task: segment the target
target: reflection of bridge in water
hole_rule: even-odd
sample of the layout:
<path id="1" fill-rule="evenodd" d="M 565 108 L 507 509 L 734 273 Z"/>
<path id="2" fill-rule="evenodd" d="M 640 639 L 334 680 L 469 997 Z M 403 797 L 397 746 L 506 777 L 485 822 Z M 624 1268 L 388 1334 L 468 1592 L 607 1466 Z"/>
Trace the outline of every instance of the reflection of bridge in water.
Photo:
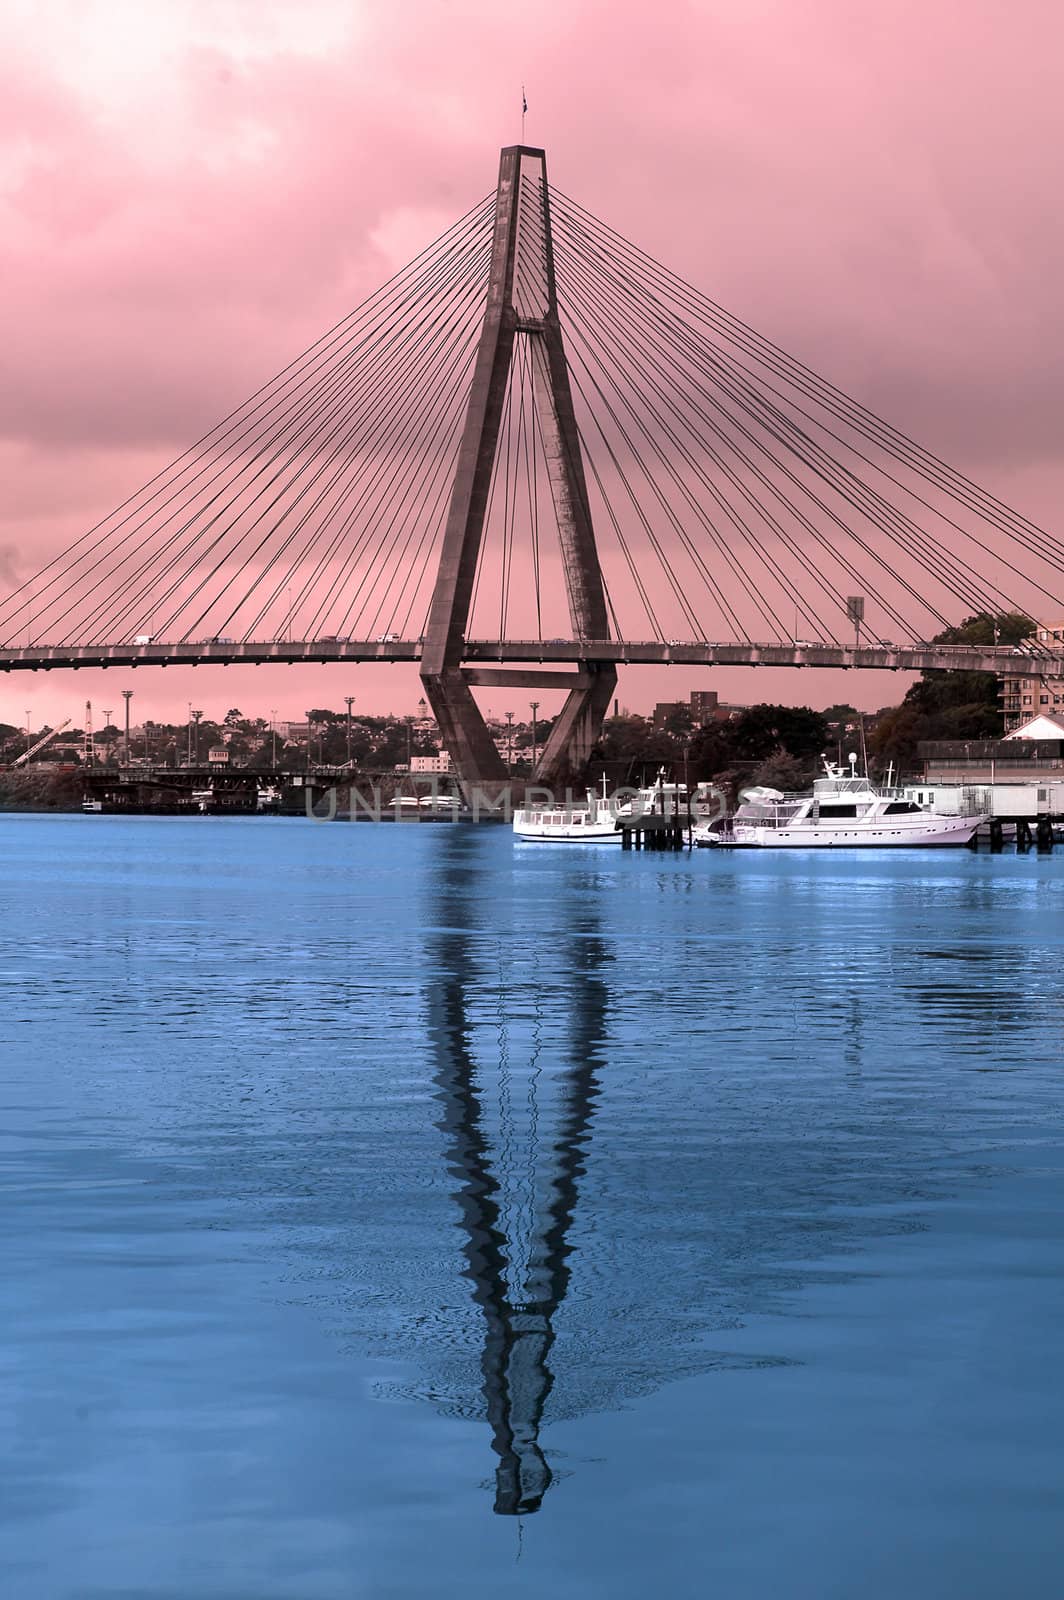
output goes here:
<path id="1" fill-rule="evenodd" d="M 937 1199 L 993 1180 L 985 1155 L 998 1138 L 1056 1003 L 1051 950 L 1031 951 L 1017 934 L 1034 904 L 1035 882 L 1005 905 L 992 883 L 938 860 L 904 875 L 883 865 L 826 863 L 804 873 L 756 861 L 652 865 L 634 875 L 618 862 L 540 855 L 521 863 L 490 830 L 442 828 L 413 836 L 402 859 L 418 858 L 407 903 L 364 902 L 354 929 L 337 913 L 295 948 L 287 935 L 263 948 L 253 1033 L 283 1063 L 249 1105 L 231 1167 L 211 1165 L 211 1194 L 231 1182 L 239 1216 L 260 1192 L 270 1233 L 291 1229 L 284 1293 L 313 1304 L 341 1344 L 365 1358 L 379 1397 L 427 1407 L 463 1423 L 466 1485 L 492 1463 L 492 1501 L 502 1516 L 534 1511 L 565 1475 L 568 1449 L 599 1453 L 573 1425 L 626 1407 L 666 1385 L 715 1371 L 786 1364 L 797 1291 L 872 1270 L 880 1246 L 922 1228 Z M 709 1434 L 713 1393 L 692 1390 L 692 1427 Z M 944 904 L 950 928 L 970 931 L 939 944 Z M 303 952 L 290 977 L 275 956 Z M 408 1419 L 422 1448 L 423 1423 Z"/>
<path id="2" fill-rule="evenodd" d="M 379 661 L 415 662 L 461 785 L 506 780 L 505 765 L 473 697 L 475 688 L 562 691 L 566 697 L 536 766 L 539 781 L 557 785 L 584 764 L 612 700 L 619 667 L 651 664 L 1011 671 L 1015 659 L 993 645 L 992 614 L 1021 610 L 1057 616 L 1064 601 L 1064 538 L 1035 525 L 739 320 L 548 184 L 544 151 L 518 145 L 502 151 L 497 188 L 409 265 L 122 505 L 0 599 L 0 671 Z M 986 617 L 987 646 L 967 650 L 926 644 L 970 614 Z M 1064 653 L 1034 646 L 1029 667 L 1049 677 L 1064 675 Z"/>
<path id="3" fill-rule="evenodd" d="M 749 961 L 744 991 L 721 996 L 714 976 L 693 965 L 671 1037 L 668 1010 L 679 998 L 654 991 L 654 965 L 668 954 L 651 955 L 645 1031 L 633 1018 L 640 972 L 639 938 L 605 924 L 609 894 L 597 866 L 555 872 L 531 915 L 532 939 L 517 905 L 502 905 L 484 843 L 465 830 L 446 830 L 438 840 L 424 906 L 431 974 L 425 985 L 431 1055 L 461 1240 L 461 1272 L 470 1284 L 473 1324 L 441 1285 L 438 1299 L 453 1310 L 399 1340 L 426 1374 L 422 1396 L 455 1415 L 486 1418 L 496 1459 L 494 1509 L 503 1516 L 536 1511 L 554 1478 L 544 1434 L 550 1423 L 617 1407 L 670 1381 L 717 1368 L 785 1365 L 771 1353 L 739 1354 L 718 1342 L 751 1314 L 779 1311 L 812 1270 L 802 1262 L 866 1245 L 877 1235 L 919 1228 L 917 1207 L 941 1189 L 942 1175 L 894 1129 L 894 1109 L 882 1109 L 879 1068 L 862 1094 L 869 1042 L 884 1020 L 858 951 L 835 971 L 841 987 L 804 1032 L 796 1010 L 781 1041 L 779 1016 L 765 1026 L 763 1089 L 746 1061 L 739 1086 L 723 1070 L 736 1025 L 751 1033 L 746 1006 L 767 1017 L 776 985 L 794 982 L 786 954 L 782 973 L 768 943 Z M 853 1105 L 828 1111 L 817 1076 L 800 1075 L 818 1030 L 835 1036 Z M 1006 1032 L 1020 1024 L 1023 1009 L 1003 994 L 994 1002 Z M 925 997 L 916 991 L 904 1020 L 920 1019 Z M 762 1128 L 746 1090 L 769 1118 Z"/>
<path id="4" fill-rule="evenodd" d="M 437 915 L 444 926 L 435 937 L 440 973 L 430 1000 L 430 1026 L 451 1173 L 458 1179 L 466 1272 L 484 1320 L 483 1393 L 497 1457 L 495 1510 L 504 1515 L 537 1510 L 553 1478 L 539 1439 L 545 1405 L 555 1380 L 549 1361 L 555 1339 L 554 1318 L 569 1288 L 572 1229 L 603 1059 L 608 991 L 601 970 L 609 955 L 600 935 L 584 926 L 568 946 L 573 963 L 568 1062 L 543 1082 L 555 1088 L 559 1103 L 554 1129 L 538 1144 L 537 1072 L 528 1078 L 528 1160 L 540 1170 L 500 1170 L 498 1147 L 493 1153 L 485 1101 L 494 1088 L 478 1076 L 467 999 L 472 972 L 469 932 L 464 929 L 475 888 L 474 854 L 457 839 L 441 860 Z M 516 1203 L 531 1206 L 522 1250 L 506 1232 L 507 1180 L 526 1178 L 526 1190 Z M 513 1137 L 512 1127 L 498 1129 L 504 1143 Z M 507 1106 L 503 1117 L 509 1121 L 515 1108 Z"/>

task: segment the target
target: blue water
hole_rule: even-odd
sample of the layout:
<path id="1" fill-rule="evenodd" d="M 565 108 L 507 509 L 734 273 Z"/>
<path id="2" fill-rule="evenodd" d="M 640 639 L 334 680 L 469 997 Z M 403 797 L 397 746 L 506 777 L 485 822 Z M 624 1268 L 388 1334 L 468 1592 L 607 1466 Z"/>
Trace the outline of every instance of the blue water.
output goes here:
<path id="1" fill-rule="evenodd" d="M 516 847 L 500 827 L 327 825 L 277 819 L 0 818 L 3 1220 L 0 1266 L 0 1571 L 4 1595 L 48 1600 L 349 1600 L 353 1597 L 872 1597 L 1056 1595 L 1064 1546 L 1064 1391 L 1059 1383 L 1064 1217 L 1064 859 L 948 853 L 643 856 L 602 849 Z"/>

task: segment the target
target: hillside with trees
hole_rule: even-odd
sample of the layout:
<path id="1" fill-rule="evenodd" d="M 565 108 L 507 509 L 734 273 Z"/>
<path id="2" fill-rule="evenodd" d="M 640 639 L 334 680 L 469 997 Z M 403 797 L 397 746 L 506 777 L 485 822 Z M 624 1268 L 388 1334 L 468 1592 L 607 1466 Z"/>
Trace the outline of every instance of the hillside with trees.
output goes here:
<path id="1" fill-rule="evenodd" d="M 880 713 L 869 741 L 869 752 L 881 769 L 893 761 L 896 771 L 911 771 L 916 764 L 919 742 L 928 741 L 995 739 L 1003 736 L 1003 723 L 998 694 L 998 680 L 994 674 L 965 671 L 932 670 L 923 673 L 920 680 L 910 687 L 900 705 Z M 983 612 L 974 615 L 957 627 L 947 629 L 935 637 L 933 643 L 1016 646 L 1034 634 L 1037 623 L 1018 611 L 995 615 Z"/>

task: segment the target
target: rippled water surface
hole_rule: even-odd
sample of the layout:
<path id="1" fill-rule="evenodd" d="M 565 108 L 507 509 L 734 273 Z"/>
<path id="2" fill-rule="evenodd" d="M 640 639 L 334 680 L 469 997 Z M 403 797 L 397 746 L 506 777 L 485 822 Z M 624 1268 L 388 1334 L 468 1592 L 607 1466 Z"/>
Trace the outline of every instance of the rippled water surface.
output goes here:
<path id="1" fill-rule="evenodd" d="M 645 856 L 576 847 L 515 847 L 503 828 L 317 825 L 296 820 L 0 818 L 3 979 L 0 1564 L 4 1593 L 28 1600 L 322 1600 L 410 1596 L 827 1597 L 1054 1596 L 1061 1586 L 1064 1407 L 1059 1379 L 1064 1217 L 1064 859 L 941 853 Z"/>

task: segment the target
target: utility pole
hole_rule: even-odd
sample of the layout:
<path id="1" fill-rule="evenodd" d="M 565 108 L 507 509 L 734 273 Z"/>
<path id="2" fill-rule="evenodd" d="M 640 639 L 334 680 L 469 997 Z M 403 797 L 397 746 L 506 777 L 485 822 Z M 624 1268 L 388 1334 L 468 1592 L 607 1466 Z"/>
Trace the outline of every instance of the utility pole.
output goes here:
<path id="1" fill-rule="evenodd" d="M 191 702 L 188 702 L 188 718 L 187 741 L 187 760 L 186 765 L 191 768 L 192 762 L 192 707 Z"/>
<path id="2" fill-rule="evenodd" d="M 412 739 L 413 717 L 409 715 L 405 718 L 407 734 L 407 770 L 409 774 L 412 769 Z"/>
<path id="3" fill-rule="evenodd" d="M 312 764 L 313 723 L 309 711 L 306 713 L 307 723 L 306 768 L 307 773 L 311 772 Z"/>
<path id="4" fill-rule="evenodd" d="M 26 721 L 25 725 L 27 745 L 27 755 L 33 742 L 32 737 L 30 720 L 31 718 L 31 711 L 28 707 L 25 712 Z"/>
<path id="5" fill-rule="evenodd" d="M 532 774 L 534 777 L 537 758 L 537 717 L 539 702 L 534 700 L 529 703 L 532 715 Z"/>
<path id="6" fill-rule="evenodd" d="M 95 757 L 92 718 L 92 702 L 87 700 L 85 706 L 84 755 L 85 766 L 92 767 L 95 763 Z"/>
<path id="7" fill-rule="evenodd" d="M 133 694 L 132 690 L 127 689 L 122 691 L 125 703 L 124 728 L 124 764 L 128 767 L 130 763 L 130 702 Z"/>
<path id="8" fill-rule="evenodd" d="M 513 722 L 514 714 L 511 710 L 505 713 L 507 724 L 507 776 L 512 776 L 513 746 Z"/>
<path id="9" fill-rule="evenodd" d="M 345 699 L 346 711 L 346 764 L 350 768 L 352 757 L 351 753 L 352 735 L 352 708 L 355 696 L 347 695 Z"/>
<path id="10" fill-rule="evenodd" d="M 199 753 L 199 739 L 198 732 L 200 721 L 203 715 L 203 710 L 192 710 L 191 714 L 192 716 L 194 728 L 194 764 L 198 766 L 200 758 Z"/>
<path id="11" fill-rule="evenodd" d="M 102 732 L 105 732 L 111 725 L 111 720 L 113 715 L 113 711 L 104 709 L 102 713 L 104 720 Z M 107 758 L 105 754 L 105 762 Z"/>
<path id="12" fill-rule="evenodd" d="M 276 723 L 277 711 L 274 707 L 270 712 L 271 722 L 272 760 L 272 769 L 276 772 L 277 760 L 276 735 Z"/>

